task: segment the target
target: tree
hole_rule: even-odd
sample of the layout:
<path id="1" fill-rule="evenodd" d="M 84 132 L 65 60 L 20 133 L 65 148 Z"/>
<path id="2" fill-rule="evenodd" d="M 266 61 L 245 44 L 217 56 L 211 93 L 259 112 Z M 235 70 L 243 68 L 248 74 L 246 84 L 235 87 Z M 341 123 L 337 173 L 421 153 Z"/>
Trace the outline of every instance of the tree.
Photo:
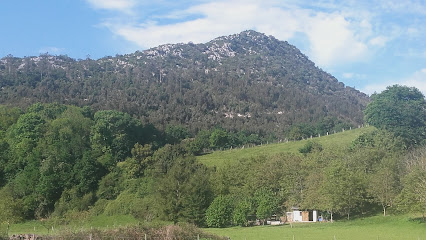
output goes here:
<path id="1" fill-rule="evenodd" d="M 383 209 L 383 215 L 386 216 L 386 211 L 387 207 L 391 207 L 393 204 L 395 199 L 399 193 L 401 188 L 396 159 L 392 158 L 390 159 L 384 158 L 381 163 L 378 170 L 374 173 L 370 175 L 369 187 L 369 191 L 370 195 L 372 195 L 376 202 L 380 203 Z"/>
<path id="2" fill-rule="evenodd" d="M 423 220 L 425 220 L 426 206 L 426 146 L 413 150 L 408 154 L 404 160 L 406 171 L 407 172 L 405 177 L 403 177 L 403 188 L 401 192 L 398 197 L 398 208 L 402 210 L 413 212 L 423 212 Z"/>
<path id="3" fill-rule="evenodd" d="M 218 228 L 230 226 L 232 222 L 232 213 L 234 208 L 233 199 L 228 195 L 218 195 L 213 201 L 210 205 L 206 212 L 206 221 L 208 226 L 210 227 L 214 227 Z"/>
<path id="4" fill-rule="evenodd" d="M 188 143 L 188 147 L 189 151 L 195 155 L 199 155 L 200 154 L 206 149 L 210 147 L 210 143 L 209 139 L 211 134 L 210 131 L 204 130 L 200 131 L 199 131 L 194 139 Z"/>
<path id="5" fill-rule="evenodd" d="M 118 162 L 124 161 L 131 154 L 131 150 L 135 143 L 138 142 L 142 143 L 141 133 L 143 128 L 140 122 L 129 115 L 128 114 L 116 111 L 109 110 L 107 111 L 99 111 L 95 113 L 94 118 L 95 122 L 91 130 L 91 141 L 93 150 L 100 156 L 101 163 L 106 167 L 109 168 L 113 167 Z M 102 157 L 102 155 L 111 156 L 106 158 Z"/>
<path id="6" fill-rule="evenodd" d="M 426 208 L 426 170 L 416 169 L 404 178 L 404 186 L 398 198 L 398 203 L 400 209 L 412 212 L 420 212 L 423 216 L 423 220 L 425 220 Z"/>
<path id="7" fill-rule="evenodd" d="M 336 161 L 325 169 L 325 181 L 321 186 L 321 190 L 324 196 L 322 206 L 322 208 L 330 212 L 331 217 L 331 221 L 333 221 L 333 213 L 338 212 L 346 215 L 349 220 L 350 214 L 364 197 L 364 188 L 362 178 L 359 171 L 354 171 L 347 166 L 342 162 L 338 162 Z"/>
<path id="8" fill-rule="evenodd" d="M 248 226 L 249 215 L 254 215 L 255 210 L 254 205 L 254 204 L 251 198 L 246 198 L 242 199 L 238 202 L 237 203 L 234 209 L 232 216 L 233 223 L 236 225 L 243 226 Z"/>
<path id="9" fill-rule="evenodd" d="M 426 103 L 424 95 L 417 88 L 411 87 L 395 85 L 389 87 L 380 94 L 374 94 L 371 96 L 372 102 L 368 104 L 364 112 L 366 122 L 378 128 L 387 130 L 404 139 L 407 145 L 411 146 L 412 145 L 419 144 L 426 139 Z"/>
<path id="10" fill-rule="evenodd" d="M 3 187 L 5 188 L 0 189 L 0 223 L 9 222 L 11 223 L 18 222 L 23 219 L 22 218 L 22 206 L 19 204 L 22 204 L 22 201 L 18 201 L 14 198 L 13 193 L 8 187 Z M 1 239 L 1 234 L 0 237 Z"/>
<path id="11" fill-rule="evenodd" d="M 224 130 L 220 129 L 216 129 L 211 133 L 210 138 L 210 146 L 213 148 L 223 148 L 228 146 L 229 141 L 229 137 L 228 133 Z"/>
<path id="12" fill-rule="evenodd" d="M 138 143 L 136 143 L 131 151 L 132 155 L 132 157 L 126 159 L 126 161 L 122 162 L 121 167 L 126 170 L 126 174 L 131 178 L 138 178 L 143 176 L 144 172 L 145 169 L 149 166 L 152 161 L 152 146 L 148 144 L 143 145 L 143 146 Z"/>
<path id="13" fill-rule="evenodd" d="M 194 157 L 181 157 L 175 161 L 169 171 L 158 182 L 158 197 L 162 207 L 163 212 L 167 218 L 175 223 L 182 221 L 193 223 L 200 225 L 205 222 L 205 212 L 210 204 L 211 198 L 211 190 L 209 182 L 209 171 L 207 167 L 197 162 Z"/>
<path id="14" fill-rule="evenodd" d="M 261 220 L 262 220 L 263 224 L 267 221 L 265 220 L 272 215 L 278 207 L 279 202 L 279 198 L 272 191 L 265 188 L 261 188 L 256 191 L 254 197 L 257 206 L 256 209 L 256 217 Z"/>
<path id="15" fill-rule="evenodd" d="M 189 137 L 189 134 L 188 129 L 183 126 L 179 125 L 168 125 L 165 132 L 166 136 L 166 142 L 171 144 L 175 144 L 180 142 L 180 141 Z"/>

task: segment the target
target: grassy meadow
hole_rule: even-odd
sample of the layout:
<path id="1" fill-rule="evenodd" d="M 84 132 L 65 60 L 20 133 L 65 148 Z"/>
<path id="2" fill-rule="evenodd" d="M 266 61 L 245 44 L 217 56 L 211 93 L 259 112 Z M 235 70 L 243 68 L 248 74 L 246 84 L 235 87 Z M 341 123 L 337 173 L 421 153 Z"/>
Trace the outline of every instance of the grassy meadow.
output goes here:
<path id="1" fill-rule="evenodd" d="M 139 221 L 130 215 L 122 215 L 110 216 L 101 215 L 97 216 L 83 218 L 79 218 L 74 221 L 67 223 L 53 219 L 44 221 L 42 220 L 36 220 L 24 222 L 23 223 L 11 224 L 8 231 L 9 235 L 15 234 L 32 233 L 40 235 L 55 234 L 61 231 L 67 231 L 88 230 L 92 228 L 103 229 L 110 229 L 127 226 L 138 225 Z M 4 232 L 7 228 L 7 224 L 3 223 L 0 228 L 0 232 Z"/>
<path id="2" fill-rule="evenodd" d="M 230 150 L 222 151 L 217 151 L 197 157 L 199 161 L 210 167 L 215 166 L 219 168 L 223 167 L 228 162 L 234 162 L 240 159 L 249 158 L 254 156 L 267 155 L 273 155 L 281 153 L 287 153 L 300 154 L 299 149 L 305 145 L 307 141 L 315 141 L 321 144 L 325 152 L 326 150 L 334 150 L 350 146 L 351 142 L 361 134 L 373 131 L 375 127 L 365 127 L 363 128 L 358 128 L 334 134 L 299 141 L 294 141 L 266 144 L 253 147 L 235 148 Z"/>
<path id="3" fill-rule="evenodd" d="M 404 215 L 402 216 L 376 216 L 363 219 L 330 223 L 300 223 L 291 225 L 271 226 L 241 227 L 223 228 L 215 228 L 203 229 L 206 231 L 221 236 L 227 236 L 234 240 L 268 240 L 272 239 L 291 240 L 379 240 L 426 240 L 426 223 L 421 223 L 419 219 L 416 220 L 415 216 Z"/>
<path id="4" fill-rule="evenodd" d="M 294 240 L 379 240 L 426 240 L 426 223 L 420 221 L 420 215 L 402 215 L 400 216 L 376 216 L 348 221 L 339 221 L 332 223 L 297 223 L 292 225 L 270 226 L 241 227 L 221 228 L 206 228 L 202 230 L 216 235 L 229 237 L 233 240 L 267 240 L 271 239 Z M 58 234 L 62 231 L 73 231 L 90 230 L 91 228 L 102 229 L 111 229 L 129 226 L 139 225 L 139 221 L 133 217 L 124 215 L 118 216 L 102 216 L 91 217 L 84 221 L 77 221 L 64 225 L 58 225 L 53 221 L 46 222 L 40 221 L 30 221 L 23 223 L 10 225 L 9 235 L 24 233 L 34 233 L 39 235 L 54 234 Z M 1 232 L 6 230 L 7 225 L 1 224 Z M 167 223 L 150 223 L 153 225 Z"/>

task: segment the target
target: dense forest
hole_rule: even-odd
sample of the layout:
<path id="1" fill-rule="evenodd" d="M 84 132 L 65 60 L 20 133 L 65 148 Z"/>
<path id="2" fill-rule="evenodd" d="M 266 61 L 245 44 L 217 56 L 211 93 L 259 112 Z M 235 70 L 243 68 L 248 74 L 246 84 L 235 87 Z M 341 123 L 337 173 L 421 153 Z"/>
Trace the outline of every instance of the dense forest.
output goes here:
<path id="1" fill-rule="evenodd" d="M 139 52 L 94 60 L 89 58 L 82 60 L 76 60 L 64 55 L 53 56 L 46 53 L 36 57 L 17 58 L 10 55 L 0 59 L 0 103 L 25 108 L 36 102 L 49 103 L 57 103 L 80 106 L 89 106 L 96 110 L 115 110 L 127 113 L 162 130 L 168 125 L 185 125 L 191 134 L 218 126 L 236 132 L 244 130 L 264 136 L 273 135 L 278 138 L 296 124 L 316 124 L 324 118 L 334 118 L 347 124 L 358 125 L 363 123 L 362 111 L 370 99 L 366 95 L 337 81 L 334 77 L 320 69 L 296 48 L 287 43 L 254 31 L 246 31 L 239 34 L 218 38 L 204 44 L 170 44 Z"/>
<path id="2" fill-rule="evenodd" d="M 0 111 L 0 220 L 14 222 L 32 219 L 49 218 L 60 219 L 65 222 L 71 219 L 83 219 L 88 216 L 129 214 L 144 221 L 160 220 L 193 223 L 200 226 L 221 227 L 236 225 L 246 226 L 256 219 L 262 222 L 273 215 L 281 215 L 294 206 L 304 209 L 319 209 L 325 217 L 334 219 L 390 212 L 426 212 L 426 147 L 426 103 L 423 95 L 415 88 L 392 86 L 382 93 L 373 95 L 373 101 L 366 108 L 366 121 L 376 126 L 375 130 L 361 135 L 345 148 L 324 149 L 318 141 L 308 141 L 297 153 L 259 156 L 241 160 L 222 168 L 210 168 L 199 162 L 194 155 L 202 153 L 205 148 L 218 148 L 221 143 L 234 144 L 230 139 L 250 139 L 251 135 L 237 134 L 218 128 L 201 132 L 191 138 L 185 126 L 170 125 L 165 131 L 160 131 L 150 124 L 146 124 L 126 113 L 113 110 L 94 111 L 90 108 L 58 104 L 34 104 L 24 110 L 14 107 L 1 106 Z"/>

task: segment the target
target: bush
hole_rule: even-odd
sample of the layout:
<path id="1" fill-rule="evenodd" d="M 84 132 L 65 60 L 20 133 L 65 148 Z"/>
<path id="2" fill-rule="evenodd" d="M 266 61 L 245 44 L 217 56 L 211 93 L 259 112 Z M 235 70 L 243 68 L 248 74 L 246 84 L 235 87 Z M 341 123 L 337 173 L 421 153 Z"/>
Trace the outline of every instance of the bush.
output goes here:
<path id="1" fill-rule="evenodd" d="M 312 141 L 308 141 L 303 147 L 299 149 L 299 152 L 305 155 L 312 152 L 321 152 L 323 149 L 322 145 L 316 142 Z"/>

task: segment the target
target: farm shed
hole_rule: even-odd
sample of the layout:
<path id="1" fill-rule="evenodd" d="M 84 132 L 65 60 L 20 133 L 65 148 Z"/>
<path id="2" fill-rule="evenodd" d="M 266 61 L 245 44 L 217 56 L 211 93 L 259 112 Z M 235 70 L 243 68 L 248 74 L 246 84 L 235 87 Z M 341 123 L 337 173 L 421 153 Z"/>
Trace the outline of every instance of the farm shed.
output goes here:
<path id="1" fill-rule="evenodd" d="M 310 210 L 300 211 L 299 209 L 295 208 L 294 207 L 293 211 L 287 212 L 286 215 L 286 220 L 289 222 L 317 222 L 318 218 L 318 212 L 315 210 Z"/>

